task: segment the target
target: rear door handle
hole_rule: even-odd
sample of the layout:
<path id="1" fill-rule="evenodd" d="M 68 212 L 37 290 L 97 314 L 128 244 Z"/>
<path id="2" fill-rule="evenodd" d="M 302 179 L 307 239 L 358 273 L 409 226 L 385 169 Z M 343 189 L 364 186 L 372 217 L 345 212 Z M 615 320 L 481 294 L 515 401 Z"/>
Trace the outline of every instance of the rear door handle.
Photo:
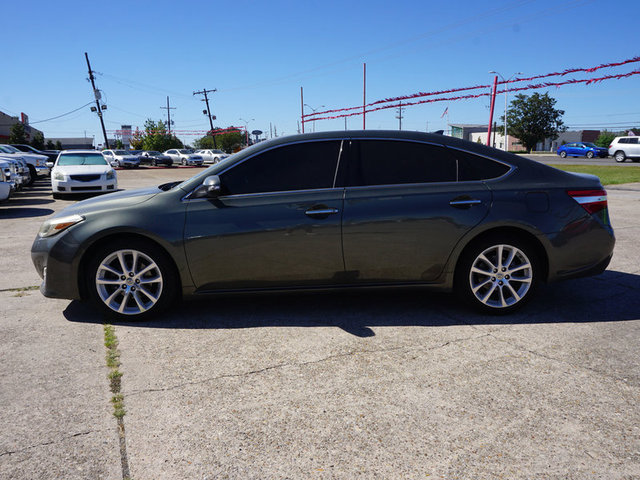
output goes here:
<path id="1" fill-rule="evenodd" d="M 477 205 L 482 203 L 482 201 L 478 199 L 474 199 L 468 196 L 463 196 L 455 198 L 449 202 L 450 206 L 461 209 L 467 209 L 473 206 L 473 205 Z"/>
<path id="2" fill-rule="evenodd" d="M 306 215 L 312 218 L 316 218 L 321 219 L 326 218 L 330 215 L 338 213 L 340 211 L 336 208 L 330 208 L 324 205 L 318 205 L 311 208 L 305 211 Z"/>

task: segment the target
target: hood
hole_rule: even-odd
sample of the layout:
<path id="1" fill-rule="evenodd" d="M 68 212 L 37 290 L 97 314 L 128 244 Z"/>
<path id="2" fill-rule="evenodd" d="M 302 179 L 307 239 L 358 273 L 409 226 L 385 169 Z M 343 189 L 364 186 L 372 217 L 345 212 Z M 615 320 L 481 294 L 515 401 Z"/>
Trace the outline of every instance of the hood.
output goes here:
<path id="1" fill-rule="evenodd" d="M 96 197 L 78 202 L 60 211 L 55 217 L 76 214 L 80 215 L 97 213 L 103 211 L 125 208 L 142 203 L 152 198 L 162 191 L 157 187 L 150 187 L 148 188 L 116 192 Z"/>
<path id="2" fill-rule="evenodd" d="M 109 165 L 103 164 L 105 165 L 71 165 L 55 166 L 52 173 L 59 172 L 69 175 L 90 174 L 101 174 L 106 173 L 112 169 Z"/>

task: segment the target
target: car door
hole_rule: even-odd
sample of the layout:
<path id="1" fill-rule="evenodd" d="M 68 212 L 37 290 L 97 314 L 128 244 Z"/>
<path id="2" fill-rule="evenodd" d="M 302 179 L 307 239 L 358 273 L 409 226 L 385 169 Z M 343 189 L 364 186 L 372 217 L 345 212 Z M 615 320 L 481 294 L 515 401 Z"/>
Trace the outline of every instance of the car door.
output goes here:
<path id="1" fill-rule="evenodd" d="M 441 273 L 453 249 L 465 233 L 480 222 L 489 212 L 492 195 L 482 181 L 457 181 L 474 177 L 461 175 L 464 162 L 456 157 L 464 157 L 464 152 L 455 153 L 440 145 L 408 141 L 361 139 L 351 143 L 343 219 L 343 247 L 345 262 L 345 277 L 350 277 L 353 283 L 401 283 L 430 282 L 436 280 Z"/>
<path id="2" fill-rule="evenodd" d="M 342 140 L 328 140 L 293 143 L 266 150 L 231 166 L 220 174 L 222 193 L 216 199 L 188 199 L 185 229 L 185 250 L 194 284 L 200 290 L 234 289 L 330 285 L 336 282 L 344 270 L 341 240 L 341 219 L 344 189 L 335 185 L 336 170 L 340 160 Z"/>
<path id="3" fill-rule="evenodd" d="M 640 157 L 640 143 L 638 138 L 637 137 L 627 138 L 628 143 L 625 147 L 628 152 L 628 153 L 625 154 L 630 157 L 634 157 L 635 158 Z"/>

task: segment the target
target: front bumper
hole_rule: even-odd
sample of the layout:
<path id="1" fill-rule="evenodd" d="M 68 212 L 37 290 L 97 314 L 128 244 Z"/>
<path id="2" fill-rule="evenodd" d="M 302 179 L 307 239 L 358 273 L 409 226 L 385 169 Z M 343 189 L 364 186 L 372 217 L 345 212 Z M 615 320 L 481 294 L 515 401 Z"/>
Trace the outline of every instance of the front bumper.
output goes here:
<path id="1" fill-rule="evenodd" d="M 31 248 L 31 257 L 37 272 L 42 279 L 40 290 L 43 295 L 49 298 L 80 299 L 81 297 L 78 285 L 77 270 L 74 260 L 74 255 L 78 246 L 74 244 L 72 235 L 64 234 L 43 238 L 37 236 Z"/>
<path id="2" fill-rule="evenodd" d="M 98 180 L 86 182 L 68 179 L 63 181 L 57 180 L 52 180 L 52 193 L 80 193 L 103 192 L 113 192 L 117 190 L 117 179 L 109 180 Z"/>

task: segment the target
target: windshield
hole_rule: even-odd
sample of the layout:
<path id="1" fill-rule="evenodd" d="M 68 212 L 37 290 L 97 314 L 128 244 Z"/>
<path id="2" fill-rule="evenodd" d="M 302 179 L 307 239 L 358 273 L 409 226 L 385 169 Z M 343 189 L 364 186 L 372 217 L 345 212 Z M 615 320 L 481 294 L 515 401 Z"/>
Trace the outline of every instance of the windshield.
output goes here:
<path id="1" fill-rule="evenodd" d="M 69 154 L 61 155 L 58 160 L 57 164 L 58 166 L 77 165 L 108 165 L 102 154 L 98 154 L 86 153 L 82 154 L 78 153 L 76 154 Z"/>
<path id="2" fill-rule="evenodd" d="M 20 150 L 19 150 L 14 147 L 7 145 L 2 145 L 0 148 L 3 151 L 7 153 L 21 153 Z"/>
<path id="3" fill-rule="evenodd" d="M 218 149 L 215 149 L 210 151 L 213 153 L 218 154 L 224 154 L 224 152 L 223 151 Z"/>
<path id="4" fill-rule="evenodd" d="M 129 152 L 122 150 L 116 150 L 115 153 L 117 155 L 128 155 L 129 153 Z"/>
<path id="5" fill-rule="evenodd" d="M 189 149 L 183 149 L 179 150 L 180 153 L 185 154 L 189 154 L 193 153 L 193 151 Z"/>
<path id="6" fill-rule="evenodd" d="M 598 146 L 593 143 L 589 142 L 584 142 L 584 145 L 588 147 L 596 147 Z"/>
<path id="7" fill-rule="evenodd" d="M 161 155 L 161 153 L 156 151 L 147 151 L 149 152 L 145 152 L 149 155 Z"/>

